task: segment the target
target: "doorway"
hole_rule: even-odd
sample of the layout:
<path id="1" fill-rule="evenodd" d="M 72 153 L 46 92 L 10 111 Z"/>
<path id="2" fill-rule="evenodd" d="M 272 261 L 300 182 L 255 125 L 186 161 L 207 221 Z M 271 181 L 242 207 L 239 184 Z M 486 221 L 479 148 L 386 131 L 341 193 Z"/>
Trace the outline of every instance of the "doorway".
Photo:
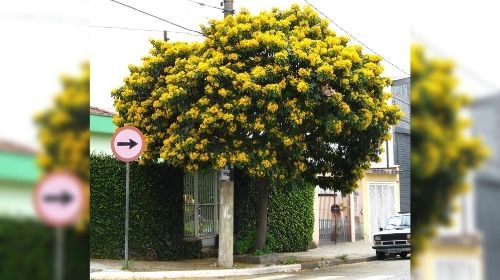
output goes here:
<path id="1" fill-rule="evenodd" d="M 388 218 L 392 215 L 396 213 L 395 184 L 393 183 L 368 183 L 369 189 L 370 213 L 370 222 L 371 226 L 370 229 L 371 231 L 368 236 L 370 241 L 373 241 L 373 234 L 379 231 L 379 228 L 383 228 Z"/>

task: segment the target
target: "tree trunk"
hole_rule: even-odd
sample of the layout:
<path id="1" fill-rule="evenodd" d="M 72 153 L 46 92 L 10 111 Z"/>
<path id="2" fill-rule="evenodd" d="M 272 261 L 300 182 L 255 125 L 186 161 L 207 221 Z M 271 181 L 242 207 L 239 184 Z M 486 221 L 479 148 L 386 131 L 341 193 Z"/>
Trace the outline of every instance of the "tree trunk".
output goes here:
<path id="1" fill-rule="evenodd" d="M 257 179 L 257 182 L 259 197 L 257 205 L 258 212 L 257 217 L 257 222 L 256 239 L 254 245 L 255 249 L 263 249 L 265 245 L 267 233 L 267 220 L 268 208 L 269 186 L 269 181 L 267 177 Z"/>

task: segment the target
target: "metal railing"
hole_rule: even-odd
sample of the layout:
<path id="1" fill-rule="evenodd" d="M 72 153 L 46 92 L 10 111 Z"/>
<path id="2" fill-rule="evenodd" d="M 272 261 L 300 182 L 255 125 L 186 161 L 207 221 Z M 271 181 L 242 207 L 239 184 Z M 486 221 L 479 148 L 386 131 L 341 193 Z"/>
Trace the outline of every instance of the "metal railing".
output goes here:
<path id="1" fill-rule="evenodd" d="M 217 197 L 218 193 L 218 186 L 217 173 L 210 170 L 206 170 L 193 173 L 187 173 L 184 177 L 184 237 L 211 237 L 217 235 L 218 229 L 218 201 Z"/>

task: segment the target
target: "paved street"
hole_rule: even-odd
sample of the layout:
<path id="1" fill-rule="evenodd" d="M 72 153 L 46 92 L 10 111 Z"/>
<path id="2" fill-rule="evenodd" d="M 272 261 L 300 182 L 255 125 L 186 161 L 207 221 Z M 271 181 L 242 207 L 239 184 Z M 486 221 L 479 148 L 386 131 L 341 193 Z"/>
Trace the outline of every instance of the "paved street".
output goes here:
<path id="1" fill-rule="evenodd" d="M 220 279 L 243 279 L 264 280 L 287 279 L 299 280 L 300 279 L 308 279 L 327 280 L 331 279 L 346 280 L 410 280 L 410 259 L 405 260 L 397 258 L 398 259 L 390 259 L 382 261 L 377 261 L 353 264 L 345 265 L 341 265 L 312 270 L 304 270 L 292 273 L 280 273 L 261 276 L 250 277 L 218 278 Z"/>

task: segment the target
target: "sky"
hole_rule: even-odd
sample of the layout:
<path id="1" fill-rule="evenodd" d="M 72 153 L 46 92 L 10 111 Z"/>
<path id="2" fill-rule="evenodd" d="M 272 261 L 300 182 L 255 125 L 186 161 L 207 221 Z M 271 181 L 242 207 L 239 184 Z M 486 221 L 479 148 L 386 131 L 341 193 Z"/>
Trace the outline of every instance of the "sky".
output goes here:
<path id="1" fill-rule="evenodd" d="M 0 138 L 27 145 L 34 148 L 38 148 L 37 131 L 32 119 L 36 113 L 50 107 L 54 96 L 61 88 L 59 77 L 63 74 L 72 74 L 79 73 L 80 64 L 88 59 L 89 53 L 88 18 L 89 8 L 88 1 L 82 0 L 17 0 L 15 1 L 1 1 L 0 6 L 0 76 L 2 101 L 0 101 Z"/>
<path id="2" fill-rule="evenodd" d="M 498 14 L 497 2 L 484 0 L 472 1 L 453 1 L 449 0 L 439 1 L 423 0 L 425 1 L 412 1 L 410 14 L 412 41 L 420 42 L 427 46 L 429 54 L 441 57 L 447 57 L 453 59 L 457 66 L 457 74 L 460 78 L 459 88 L 474 97 L 479 98 L 500 93 L 500 79 L 498 67 L 500 63 L 500 39 L 497 35 L 497 29 L 500 24 L 500 18 Z"/>
<path id="3" fill-rule="evenodd" d="M 139 64 L 141 57 L 147 55 L 150 45 L 148 38 L 163 39 L 163 34 L 160 30 L 179 31 L 184 30 L 108 0 L 91 1 L 91 105 L 105 109 L 113 110 L 113 103 L 110 93 L 112 89 L 120 86 L 129 72 L 127 66 L 131 64 Z M 331 1 L 309 0 L 312 4 L 336 23 L 370 48 L 409 74 L 409 61 L 410 25 L 404 6 L 394 5 L 397 1 L 366 1 Z M 200 24 L 205 24 L 211 18 L 223 18 L 222 10 L 201 6 L 189 0 L 176 1 L 174 6 L 171 1 L 153 0 L 118 0 L 123 3 L 145 11 L 191 29 L 199 30 Z M 285 0 L 265 1 L 234 0 L 234 9 L 238 12 L 242 6 L 256 14 L 261 11 L 275 6 L 284 9 L 289 7 L 294 3 L 304 6 L 306 2 L 302 0 L 296 1 Z M 168 37 L 173 41 L 202 41 L 203 37 L 189 35 L 170 32 Z M 395 79 L 409 76 L 384 61 L 386 75 Z M 104 28 L 109 26 L 142 29 L 151 29 L 160 31 L 139 31 Z M 218 7 L 221 1 L 210 0 L 195 1 Z M 330 27 L 339 34 L 347 35 L 332 23 Z M 352 43 L 359 43 L 352 39 Z"/>
<path id="4" fill-rule="evenodd" d="M 60 90 L 59 76 L 64 73 L 77 73 L 82 62 L 91 58 L 91 105 L 113 111 L 113 104 L 110 94 L 112 89 L 120 86 L 127 75 L 129 64 L 139 64 L 142 56 L 147 55 L 150 48 L 149 38 L 163 39 L 162 30 L 169 30 L 169 39 L 177 41 L 195 41 L 203 38 L 180 33 L 181 29 L 108 0 L 19 0 L 0 3 L 0 33 L 2 37 L 0 48 L 0 79 L 3 83 L 1 95 L 5 98 L 0 103 L 0 139 L 8 139 L 34 147 L 38 146 L 33 118 L 35 113 L 50 106 L 54 95 Z M 439 56 L 448 56 L 458 61 L 458 73 L 461 78 L 460 88 L 476 96 L 485 96 L 500 88 L 497 69 L 500 64 L 500 56 L 496 51 L 500 49 L 500 42 L 494 28 L 500 25 L 500 20 L 494 7 L 494 1 L 430 1 L 364 0 L 342 1 L 308 0 L 331 19 L 372 49 L 405 71 L 409 72 L 409 48 L 412 38 L 421 38 L 429 47 L 429 53 Z M 199 30 L 199 25 L 211 18 L 223 18 L 222 11 L 198 5 L 189 0 L 168 1 L 164 0 L 120 0 L 125 3 L 186 27 Z M 237 12 L 243 5 L 253 13 L 276 6 L 287 9 L 292 3 L 305 4 L 304 0 L 291 1 L 235 0 L 234 4 Z M 386 75 L 396 79 L 407 75 L 384 62 Z M 103 28 L 103 26 L 149 29 L 158 31 L 143 31 Z M 219 6 L 220 0 L 193 0 L 215 6 Z M 346 34 L 332 23 L 330 27 L 340 34 Z"/>

